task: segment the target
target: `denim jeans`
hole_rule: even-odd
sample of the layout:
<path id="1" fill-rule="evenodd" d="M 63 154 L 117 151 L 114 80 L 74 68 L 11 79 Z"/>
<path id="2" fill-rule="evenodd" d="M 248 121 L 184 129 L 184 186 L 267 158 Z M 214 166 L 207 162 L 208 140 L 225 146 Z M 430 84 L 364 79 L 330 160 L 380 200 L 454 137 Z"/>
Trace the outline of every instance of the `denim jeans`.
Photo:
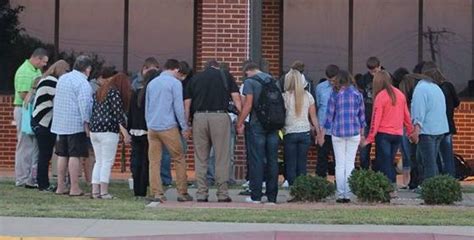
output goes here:
<path id="1" fill-rule="evenodd" d="M 371 164 L 370 163 L 371 161 L 370 156 L 372 145 L 373 144 L 368 144 L 364 147 L 360 148 L 359 153 L 360 163 L 360 167 L 363 169 L 369 169 Z M 367 136 L 370 127 L 366 127 L 365 130 L 365 136 Z"/>
<path id="2" fill-rule="evenodd" d="M 421 159 L 417 159 L 417 144 L 411 143 L 410 144 L 410 167 L 411 165 L 410 174 L 410 181 L 408 185 L 410 189 L 414 189 L 418 187 L 422 182 L 422 173 L 423 171 L 422 166 L 420 163 Z"/>
<path id="3" fill-rule="evenodd" d="M 411 144 L 405 131 L 404 134 L 402 137 L 400 148 L 402 156 L 403 171 L 404 170 L 410 170 L 411 166 Z"/>
<path id="4" fill-rule="evenodd" d="M 165 146 L 163 144 L 162 150 L 163 150 L 162 154 L 161 171 L 160 175 L 163 185 L 171 185 L 172 183 L 171 164 L 171 157 L 169 152 Z M 187 147 L 187 143 L 185 139 L 181 136 L 181 141 L 183 146 L 183 150 L 185 154 L 186 153 Z"/>
<path id="5" fill-rule="evenodd" d="M 376 169 L 386 175 L 392 183 L 396 183 L 396 172 L 394 164 L 395 156 L 400 146 L 401 141 L 403 136 L 382 133 L 378 133 L 375 138 L 376 146 Z"/>
<path id="6" fill-rule="evenodd" d="M 453 149 L 452 134 L 448 134 L 444 135 L 440 143 L 440 150 L 439 159 L 441 163 L 441 167 L 440 170 L 443 174 L 447 174 L 453 177 L 455 177 L 455 167 L 453 153 Z"/>
<path id="7" fill-rule="evenodd" d="M 419 136 L 419 140 L 417 148 L 417 158 L 416 156 L 418 162 L 421 166 L 420 171 L 421 169 L 421 181 L 423 181 L 439 174 L 439 171 L 437 163 L 437 158 L 439 154 L 440 144 L 442 139 L 445 135 L 429 135 L 423 134 Z"/>
<path id="8" fill-rule="evenodd" d="M 251 195 L 251 199 L 255 201 L 261 201 L 262 195 L 262 184 L 265 176 L 266 184 L 266 195 L 269 202 L 276 202 L 278 191 L 278 143 L 279 141 L 277 131 L 265 131 L 259 123 L 250 125 L 250 136 L 249 140 L 251 158 L 249 160 L 249 168 L 250 172 L 249 175 Z"/>
<path id="9" fill-rule="evenodd" d="M 209 156 L 208 161 L 207 178 L 208 183 L 209 185 L 213 185 L 215 182 L 215 161 L 216 163 L 215 156 L 215 152 L 213 147 L 211 147 Z"/>
<path id="10" fill-rule="evenodd" d="M 306 175 L 307 171 L 307 156 L 311 140 L 310 132 L 303 132 L 301 133 L 289 133 L 284 136 L 284 151 L 285 163 L 286 181 L 287 179 L 290 186 L 291 186 L 296 178 L 297 177 L 302 175 Z"/>
<path id="11" fill-rule="evenodd" d="M 332 139 L 330 135 L 325 135 L 325 140 L 323 145 L 321 146 L 317 145 L 318 151 L 317 155 L 316 174 L 321 177 L 326 178 L 328 174 L 328 162 L 329 154 L 332 154 L 333 158 L 334 161 L 334 155 L 333 148 Z"/>

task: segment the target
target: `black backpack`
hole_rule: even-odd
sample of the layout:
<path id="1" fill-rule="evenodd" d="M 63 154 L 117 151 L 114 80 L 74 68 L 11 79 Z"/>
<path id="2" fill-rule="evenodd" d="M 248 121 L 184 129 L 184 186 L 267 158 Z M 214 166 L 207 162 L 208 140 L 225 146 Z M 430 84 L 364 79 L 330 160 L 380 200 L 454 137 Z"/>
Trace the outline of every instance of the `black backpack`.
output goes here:
<path id="1" fill-rule="evenodd" d="M 269 77 L 268 76 L 265 83 L 259 76 L 255 76 L 251 78 L 262 84 L 262 88 L 257 105 L 255 108 L 256 115 L 265 130 L 271 131 L 278 130 L 284 127 L 286 115 L 286 111 L 282 94 L 280 89 L 277 87 L 276 82 L 273 78 Z"/>
<path id="2" fill-rule="evenodd" d="M 455 177 L 459 180 L 463 180 L 472 175 L 472 171 L 469 165 L 463 158 L 461 155 L 454 153 L 455 173 L 456 176 Z"/>

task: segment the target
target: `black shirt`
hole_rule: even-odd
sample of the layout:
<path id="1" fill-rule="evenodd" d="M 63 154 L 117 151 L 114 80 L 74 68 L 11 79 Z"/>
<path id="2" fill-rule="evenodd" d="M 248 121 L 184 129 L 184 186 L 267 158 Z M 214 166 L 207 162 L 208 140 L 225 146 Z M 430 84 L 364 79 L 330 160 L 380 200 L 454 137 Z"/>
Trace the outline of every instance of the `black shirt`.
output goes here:
<path id="1" fill-rule="evenodd" d="M 372 116 L 373 100 L 373 75 L 369 72 L 368 72 L 362 76 L 356 84 L 357 84 L 362 93 L 364 101 L 365 113 L 365 117 L 367 124 L 368 127 L 370 127 L 371 120 Z"/>
<path id="2" fill-rule="evenodd" d="M 91 132 L 108 132 L 119 133 L 119 124 L 126 125 L 125 113 L 123 107 L 122 98 L 121 100 L 120 92 L 116 89 L 113 88 L 109 90 L 105 99 L 102 103 L 98 101 L 95 95 L 94 96 L 93 108 L 92 113 L 90 124 Z"/>
<path id="3" fill-rule="evenodd" d="M 127 126 L 129 130 L 142 130 L 146 131 L 147 127 L 145 117 L 145 103 L 144 98 L 141 103 L 140 108 L 137 103 L 143 99 L 138 99 L 139 91 L 140 93 L 141 88 L 134 91 L 133 91 L 130 102 L 130 108 L 128 116 L 128 122 Z"/>
<path id="4" fill-rule="evenodd" d="M 457 95 L 454 87 L 452 83 L 446 81 L 441 84 L 440 85 L 441 90 L 442 90 L 445 97 L 446 107 L 446 111 L 449 128 L 449 133 L 452 134 L 456 134 L 456 129 L 454 119 L 454 109 L 458 107 L 460 103 L 460 101 Z"/>
<path id="5" fill-rule="evenodd" d="M 185 93 L 185 99 L 192 99 L 191 113 L 198 111 L 223 111 L 227 110 L 230 98 L 230 93 L 239 93 L 239 89 L 233 76 L 227 71 L 223 71 L 227 82 L 228 90 L 226 90 L 221 74 L 221 70 L 212 67 L 208 67 L 204 71 L 197 74 L 187 83 L 187 87 Z"/>

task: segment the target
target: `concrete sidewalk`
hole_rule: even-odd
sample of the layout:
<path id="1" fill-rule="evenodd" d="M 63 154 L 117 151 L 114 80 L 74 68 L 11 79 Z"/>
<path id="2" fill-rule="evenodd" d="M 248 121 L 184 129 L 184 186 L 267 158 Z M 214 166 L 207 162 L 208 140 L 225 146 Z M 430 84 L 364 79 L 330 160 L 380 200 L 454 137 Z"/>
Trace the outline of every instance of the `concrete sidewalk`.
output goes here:
<path id="1" fill-rule="evenodd" d="M 474 227 L 456 226 L 404 226 L 382 225 L 321 225 L 299 224 L 269 224 L 245 223 L 190 222 L 154 221 L 110 220 L 86 219 L 41 218 L 0 217 L 0 236 L 10 236 L 23 237 L 34 236 L 57 237 L 93 237 L 97 238 L 104 237 L 126 237 L 169 235 L 203 234 L 214 233 L 238 233 L 261 232 L 288 232 L 313 233 L 317 232 L 330 234 L 328 233 L 370 233 L 399 234 L 404 233 L 415 234 L 452 235 L 463 236 L 474 239 Z"/>

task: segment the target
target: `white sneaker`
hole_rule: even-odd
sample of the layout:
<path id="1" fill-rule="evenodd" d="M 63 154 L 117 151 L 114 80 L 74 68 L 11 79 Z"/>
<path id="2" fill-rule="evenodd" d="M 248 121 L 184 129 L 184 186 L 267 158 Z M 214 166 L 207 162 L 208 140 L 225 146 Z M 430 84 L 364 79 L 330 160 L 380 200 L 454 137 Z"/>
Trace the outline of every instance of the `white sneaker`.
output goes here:
<path id="1" fill-rule="evenodd" d="M 289 184 L 287 180 L 286 179 L 282 185 L 283 188 L 289 188 Z"/>
<path id="2" fill-rule="evenodd" d="M 249 181 L 246 181 L 246 182 L 242 184 L 243 189 L 244 188 L 248 188 L 249 186 Z"/>
<path id="3" fill-rule="evenodd" d="M 250 203 L 259 204 L 262 202 L 260 201 L 255 201 L 250 198 L 252 197 L 247 197 L 245 200 L 245 202 Z"/>
<path id="4" fill-rule="evenodd" d="M 264 205 L 271 206 L 276 206 L 277 204 L 273 202 L 267 202 L 265 203 L 264 204 Z"/>

